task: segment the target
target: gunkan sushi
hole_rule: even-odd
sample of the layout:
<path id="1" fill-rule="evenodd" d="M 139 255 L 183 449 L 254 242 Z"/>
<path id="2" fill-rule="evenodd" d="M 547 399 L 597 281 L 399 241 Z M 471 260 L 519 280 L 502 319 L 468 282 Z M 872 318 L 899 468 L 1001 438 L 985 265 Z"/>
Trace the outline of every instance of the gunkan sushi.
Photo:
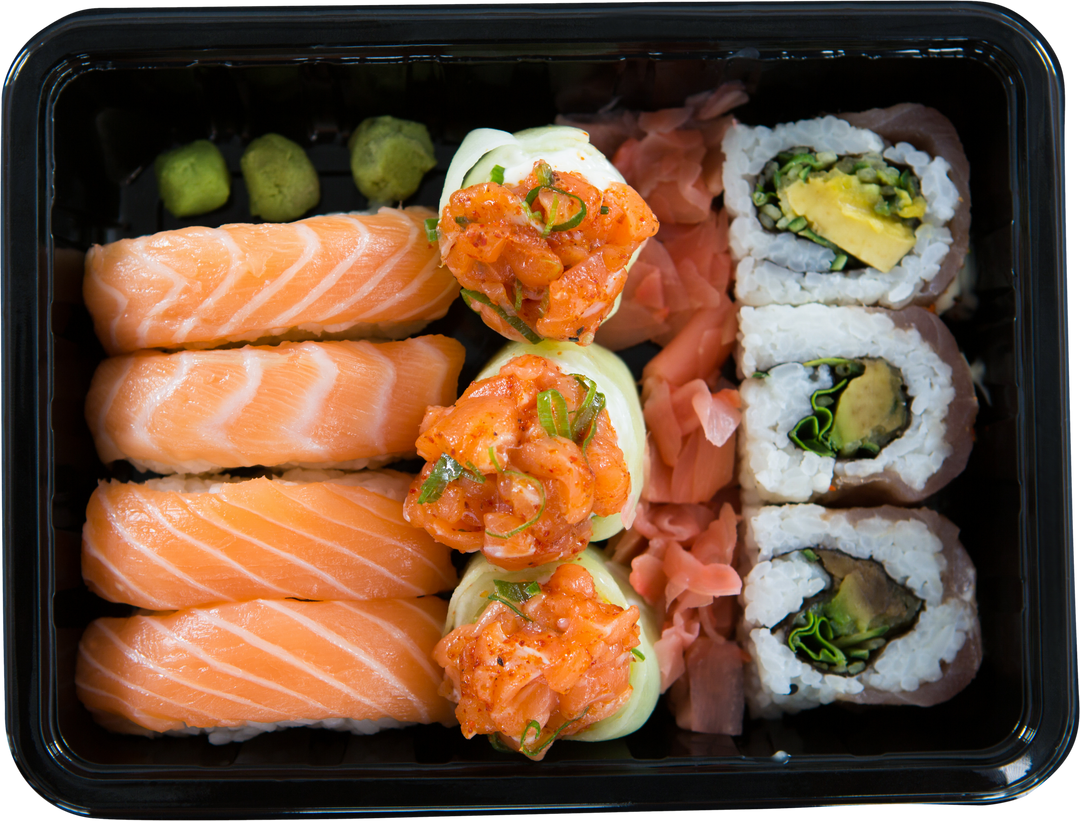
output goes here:
<path id="1" fill-rule="evenodd" d="M 455 712 L 465 736 L 488 735 L 495 747 L 520 752 L 538 761 L 557 739 L 600 741 L 624 736 L 638 729 L 652 713 L 660 693 L 660 666 L 652 646 L 658 638 L 649 607 L 634 593 L 621 568 L 605 561 L 601 553 L 590 547 L 571 561 L 511 572 L 495 566 L 478 555 L 470 563 L 450 603 L 445 636 L 434 649 L 434 657 L 446 674 L 439 691 L 457 704 Z"/>
<path id="2" fill-rule="evenodd" d="M 511 343 L 494 358 L 452 407 L 429 407 L 415 447 L 427 463 L 412 485 L 405 506 L 405 517 L 441 542 L 465 553 L 481 550 L 490 562 L 504 568 L 517 569 L 574 557 L 590 542 L 605 539 L 631 524 L 644 483 L 645 427 L 636 387 L 627 366 L 617 356 L 595 345 L 583 348 L 567 342 L 546 342 L 535 345 Z"/>
<path id="3" fill-rule="evenodd" d="M 626 282 L 627 271 L 642 243 L 658 231 L 659 222 L 642 198 L 628 185 L 615 167 L 589 143 L 588 132 L 565 126 L 553 126 L 512 133 L 480 128 L 466 136 L 448 171 L 436 230 L 443 261 L 462 285 L 462 297 L 489 327 L 511 340 L 537 342 L 542 339 L 571 340 L 583 346 L 591 343 L 602 321 L 612 312 Z"/>

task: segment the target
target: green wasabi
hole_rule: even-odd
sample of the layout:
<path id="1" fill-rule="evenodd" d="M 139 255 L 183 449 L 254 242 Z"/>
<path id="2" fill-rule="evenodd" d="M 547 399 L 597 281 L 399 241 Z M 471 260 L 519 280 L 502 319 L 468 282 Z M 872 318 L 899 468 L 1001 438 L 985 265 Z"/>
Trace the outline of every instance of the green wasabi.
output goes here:
<path id="1" fill-rule="evenodd" d="M 258 138 L 250 143 L 241 158 L 241 168 L 249 195 L 249 207 L 252 214 L 272 222 L 284 222 L 298 219 L 318 202 L 320 195 L 318 176 L 302 147 L 280 135 L 271 133 Z"/>
<path id="2" fill-rule="evenodd" d="M 398 119 L 390 116 L 364 119 L 349 139 L 350 165 L 354 181 L 361 193 L 374 202 L 389 202 L 405 200 L 416 192 L 425 173 L 436 165 L 433 143 L 425 126 L 421 123 Z"/>
<path id="3" fill-rule="evenodd" d="M 230 176 L 224 159 L 218 148 L 208 140 L 198 140 L 179 148 L 163 153 L 156 158 L 154 167 L 159 193 L 166 209 L 175 217 L 186 217 L 210 212 L 224 205 L 230 195 Z"/>

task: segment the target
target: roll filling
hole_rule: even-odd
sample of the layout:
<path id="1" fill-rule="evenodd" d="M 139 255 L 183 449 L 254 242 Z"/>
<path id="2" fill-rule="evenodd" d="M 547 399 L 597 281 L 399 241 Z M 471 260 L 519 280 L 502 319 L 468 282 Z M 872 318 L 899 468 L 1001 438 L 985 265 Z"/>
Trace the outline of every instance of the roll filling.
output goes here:
<path id="1" fill-rule="evenodd" d="M 838 701 L 929 706 L 952 698 L 972 680 L 981 664 L 981 636 L 975 596 L 976 574 L 970 558 L 960 543 L 958 529 L 945 518 L 929 510 L 888 507 L 831 510 L 815 505 L 786 505 L 747 510 L 745 540 L 748 569 L 742 596 L 744 616 L 739 635 L 752 659 L 747 671 L 747 697 L 752 714 L 771 716 Z"/>

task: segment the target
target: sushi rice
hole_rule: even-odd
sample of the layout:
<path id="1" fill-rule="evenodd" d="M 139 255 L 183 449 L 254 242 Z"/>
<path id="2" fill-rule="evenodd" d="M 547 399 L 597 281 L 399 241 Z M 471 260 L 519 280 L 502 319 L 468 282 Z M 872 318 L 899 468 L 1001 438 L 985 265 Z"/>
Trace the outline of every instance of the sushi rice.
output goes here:
<path id="1" fill-rule="evenodd" d="M 956 213 L 960 194 L 948 175 L 950 164 L 941 157 L 933 158 L 905 142 L 887 148 L 882 139 L 869 130 L 855 128 L 844 120 L 831 116 L 779 125 L 773 129 L 735 124 L 725 135 L 723 146 L 726 158 L 724 173 L 725 206 L 731 215 L 730 242 L 734 257 L 740 260 L 736 272 L 736 298 L 748 305 L 821 303 L 875 305 L 899 309 L 915 299 L 925 284 L 933 281 L 953 241 L 947 224 Z M 870 268 L 844 272 L 830 272 L 834 251 L 788 232 L 773 233 L 762 228 L 752 196 L 759 173 L 778 153 L 795 146 L 807 146 L 816 151 L 842 155 L 875 152 L 894 164 L 907 165 L 917 174 L 928 208 L 916 233 L 916 246 L 887 274 Z"/>

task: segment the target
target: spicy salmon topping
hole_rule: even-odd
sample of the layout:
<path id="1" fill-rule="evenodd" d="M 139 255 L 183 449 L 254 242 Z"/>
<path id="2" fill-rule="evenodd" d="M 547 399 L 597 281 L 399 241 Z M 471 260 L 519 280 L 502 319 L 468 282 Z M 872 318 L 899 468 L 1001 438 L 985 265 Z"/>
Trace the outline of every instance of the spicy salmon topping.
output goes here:
<path id="1" fill-rule="evenodd" d="M 560 565 L 546 584 L 497 582 L 488 598 L 492 600 L 475 623 L 458 627 L 437 643 L 432 656 L 446 672 L 438 693 L 457 703 L 455 713 L 466 739 L 482 733 L 539 761 L 557 738 L 569 737 L 616 713 L 631 697 L 630 671 L 635 649 L 639 644 L 638 608 L 632 605 L 625 609 L 600 600 L 590 573 L 578 564 Z"/>
<path id="2" fill-rule="evenodd" d="M 627 277 L 626 267 L 634 251 L 659 229 L 659 223 L 647 204 L 631 187 L 616 181 L 602 192 L 576 172 L 557 172 L 541 159 L 527 178 L 516 184 L 482 183 L 454 192 L 439 221 L 441 258 L 463 287 L 465 301 L 481 315 L 487 325 L 511 340 L 537 342 L 542 338 L 575 341 L 588 346 L 621 292 Z"/>
<path id="3" fill-rule="evenodd" d="M 472 383 L 453 407 L 428 407 L 416 445 L 419 455 L 429 462 L 411 485 L 404 509 L 407 520 L 425 529 L 438 541 L 465 553 L 481 550 L 489 561 L 508 570 L 530 567 L 572 557 L 584 549 L 592 536 L 591 517 L 619 514 L 629 497 L 631 480 L 627 465 L 605 406 L 606 399 L 590 378 L 564 374 L 552 361 L 532 354 L 513 358 L 495 376 Z"/>

